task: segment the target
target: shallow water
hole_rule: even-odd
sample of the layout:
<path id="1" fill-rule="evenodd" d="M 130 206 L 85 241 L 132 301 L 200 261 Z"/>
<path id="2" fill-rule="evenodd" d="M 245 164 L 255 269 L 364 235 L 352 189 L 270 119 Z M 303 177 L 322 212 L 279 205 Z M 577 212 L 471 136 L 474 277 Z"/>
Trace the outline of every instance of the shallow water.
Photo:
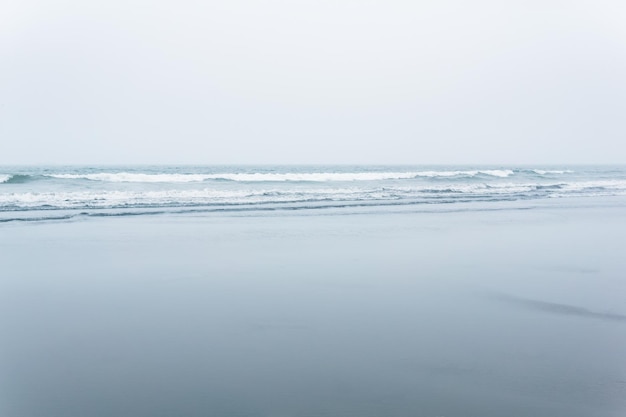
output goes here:
<path id="1" fill-rule="evenodd" d="M 622 197 L 556 200 L 544 203 L 508 202 L 486 205 L 458 203 L 439 208 L 354 208 L 268 212 L 172 214 L 108 218 L 74 217 L 67 221 L 11 222 L 0 224 L 0 415 L 25 417 L 144 416 L 520 416 L 617 417 L 626 414 L 626 263 L 623 246 L 626 229 L 626 201 Z"/>

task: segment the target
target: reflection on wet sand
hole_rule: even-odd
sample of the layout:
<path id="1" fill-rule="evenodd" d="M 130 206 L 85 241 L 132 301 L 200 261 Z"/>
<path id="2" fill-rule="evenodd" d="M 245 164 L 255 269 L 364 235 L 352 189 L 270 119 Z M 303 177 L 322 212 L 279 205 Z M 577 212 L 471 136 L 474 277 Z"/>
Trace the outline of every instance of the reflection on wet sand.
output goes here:
<path id="1" fill-rule="evenodd" d="M 575 316 L 579 316 L 610 321 L 626 322 L 626 315 L 607 312 L 601 312 L 593 311 L 583 307 L 576 306 L 533 299 L 524 298 L 500 293 L 495 293 L 490 296 L 495 299 L 529 309 L 548 313 Z"/>

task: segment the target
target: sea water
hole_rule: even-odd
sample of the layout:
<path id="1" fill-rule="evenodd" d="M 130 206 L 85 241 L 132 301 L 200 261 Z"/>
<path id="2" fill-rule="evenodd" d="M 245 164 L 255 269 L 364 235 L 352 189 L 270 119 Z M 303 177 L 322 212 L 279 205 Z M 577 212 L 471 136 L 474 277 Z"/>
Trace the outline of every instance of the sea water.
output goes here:
<path id="1" fill-rule="evenodd" d="M 570 197 L 626 196 L 626 168 L 617 166 L 531 167 L 488 166 L 480 167 L 456 166 L 441 167 L 415 166 L 263 166 L 259 167 L 125 166 L 121 167 L 0 167 L 0 221 L 56 219 L 86 216 L 122 215 L 170 212 L 289 210 L 409 205 L 418 206 L 470 202 L 491 202 L 541 200 Z"/>
<path id="2" fill-rule="evenodd" d="M 622 416 L 626 411 L 626 257 L 626 168 L 613 166 L 309 167 L 126 167 L 3 167 L 0 171 L 0 415 L 13 416 L 568 416 Z"/>

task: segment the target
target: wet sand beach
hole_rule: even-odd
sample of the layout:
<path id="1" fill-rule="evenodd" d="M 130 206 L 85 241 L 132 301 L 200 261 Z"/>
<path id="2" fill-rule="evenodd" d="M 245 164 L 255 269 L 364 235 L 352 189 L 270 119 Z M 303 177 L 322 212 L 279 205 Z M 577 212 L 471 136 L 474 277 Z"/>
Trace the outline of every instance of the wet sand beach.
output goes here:
<path id="1" fill-rule="evenodd" d="M 473 416 L 618 417 L 626 413 L 626 263 L 623 246 L 626 233 L 626 211 L 618 198 L 604 204 L 582 199 L 559 203 L 504 203 L 486 210 L 462 203 L 440 208 L 304 210 L 295 212 L 212 213 L 75 219 L 60 221 L 0 224 L 0 415 L 34 417 L 135 416 Z"/>

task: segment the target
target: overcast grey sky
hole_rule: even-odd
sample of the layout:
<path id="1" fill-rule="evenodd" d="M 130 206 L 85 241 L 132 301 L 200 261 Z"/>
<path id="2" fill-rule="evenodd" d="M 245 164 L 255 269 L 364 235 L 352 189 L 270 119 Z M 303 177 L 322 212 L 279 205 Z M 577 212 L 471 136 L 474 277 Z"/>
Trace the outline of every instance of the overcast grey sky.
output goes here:
<path id="1" fill-rule="evenodd" d="M 0 164 L 27 163 L 555 163 L 626 163 L 626 1 L 395 1 L 310 0 L 134 1 L 53 1 L 3 0 L 0 4 Z"/>

